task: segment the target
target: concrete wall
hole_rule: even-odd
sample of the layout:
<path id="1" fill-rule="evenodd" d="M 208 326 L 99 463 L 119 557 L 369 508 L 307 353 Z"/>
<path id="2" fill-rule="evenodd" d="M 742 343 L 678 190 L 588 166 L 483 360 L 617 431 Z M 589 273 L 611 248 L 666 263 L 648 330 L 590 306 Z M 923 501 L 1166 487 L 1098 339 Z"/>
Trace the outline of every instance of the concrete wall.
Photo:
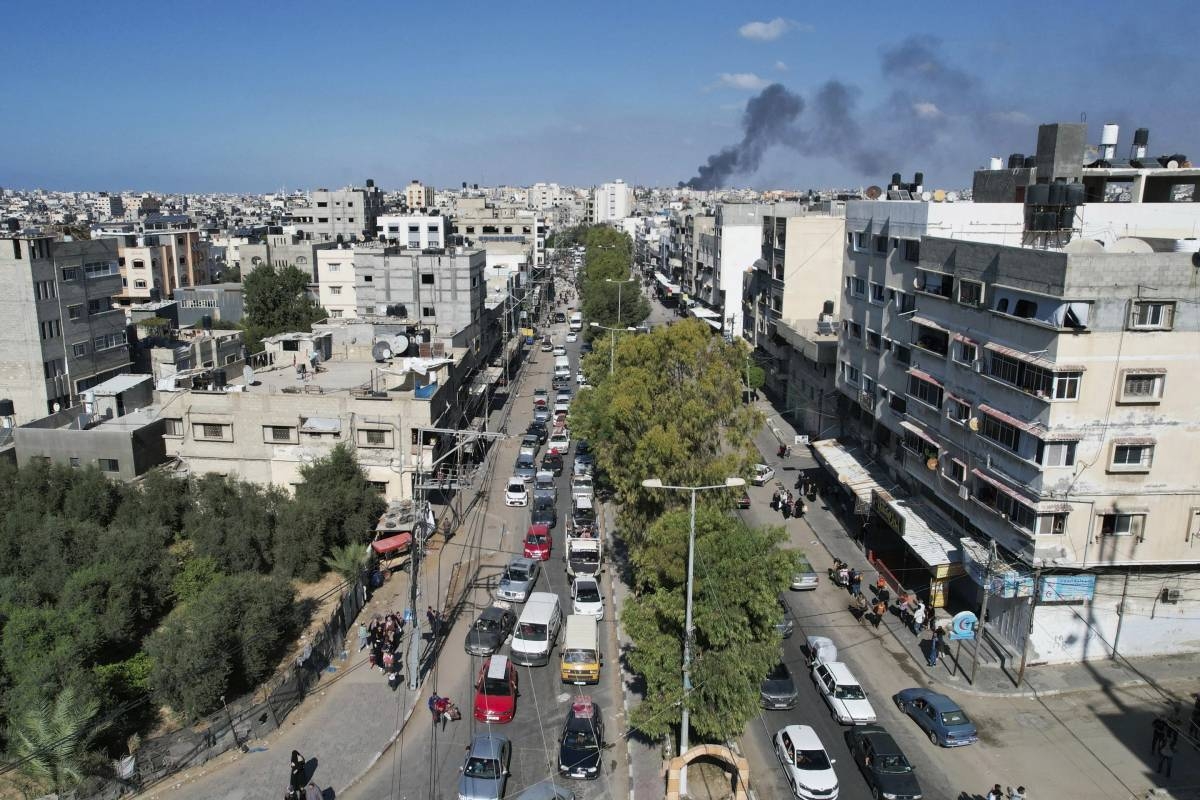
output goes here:
<path id="1" fill-rule="evenodd" d="M 88 430 L 57 427 L 19 427 L 15 434 L 18 463 L 27 464 L 36 459 L 48 458 L 54 463 L 66 466 L 99 466 L 99 459 L 112 459 L 117 461 L 117 472 L 105 472 L 110 477 L 122 480 L 131 480 L 166 460 L 166 450 L 163 435 L 166 426 L 164 420 L 149 420 L 143 425 L 130 427 L 105 423 Z M 47 423 L 68 425 L 82 410 L 79 406 L 46 418 Z"/>

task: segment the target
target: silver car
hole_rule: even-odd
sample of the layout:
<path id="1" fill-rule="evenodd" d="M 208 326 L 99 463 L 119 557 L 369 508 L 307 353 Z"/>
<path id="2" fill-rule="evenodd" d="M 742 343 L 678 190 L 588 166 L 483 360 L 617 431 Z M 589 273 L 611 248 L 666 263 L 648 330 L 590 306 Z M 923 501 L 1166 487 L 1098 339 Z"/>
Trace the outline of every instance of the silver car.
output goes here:
<path id="1" fill-rule="evenodd" d="M 511 754 L 511 744 L 507 738 L 491 734 L 476 734 L 466 749 L 466 756 L 459 781 L 458 790 L 458 800 L 501 800 L 504 795 L 509 772 L 508 767 Z"/>
<path id="2" fill-rule="evenodd" d="M 537 579 L 540 565 L 538 561 L 523 557 L 517 557 L 510 560 L 501 578 L 496 594 L 497 599 L 523 603 L 527 600 Z"/>

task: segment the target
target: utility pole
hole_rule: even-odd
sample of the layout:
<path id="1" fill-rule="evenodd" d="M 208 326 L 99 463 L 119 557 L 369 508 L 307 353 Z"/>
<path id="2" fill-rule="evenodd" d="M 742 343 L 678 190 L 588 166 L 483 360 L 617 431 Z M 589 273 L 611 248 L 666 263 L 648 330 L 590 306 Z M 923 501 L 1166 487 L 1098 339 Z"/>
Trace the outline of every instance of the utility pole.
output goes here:
<path id="1" fill-rule="evenodd" d="M 1033 583 L 1033 589 L 1028 630 L 1023 643 L 1020 663 L 1017 678 L 1016 688 L 1020 688 L 1023 681 L 1036 610 L 1041 596 L 1041 584 L 1042 566 L 1035 568 Z"/>
<path id="2" fill-rule="evenodd" d="M 979 661 L 979 656 L 982 639 L 986 625 L 987 610 L 991 587 L 992 570 L 997 556 L 997 548 L 994 538 L 990 543 L 989 556 L 983 588 L 983 596 L 981 604 L 981 609 L 975 633 L 975 646 L 972 667 L 969 682 L 973 686 L 975 682 L 976 673 Z"/>

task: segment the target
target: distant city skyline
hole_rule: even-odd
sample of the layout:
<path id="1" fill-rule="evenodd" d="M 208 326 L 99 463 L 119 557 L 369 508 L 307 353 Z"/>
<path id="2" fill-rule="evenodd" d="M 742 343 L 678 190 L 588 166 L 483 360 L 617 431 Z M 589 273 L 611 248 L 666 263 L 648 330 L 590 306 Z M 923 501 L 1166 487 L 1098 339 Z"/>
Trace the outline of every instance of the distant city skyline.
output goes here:
<path id="1" fill-rule="evenodd" d="M 1151 151 L 1198 156 L 1200 110 L 1176 87 L 1193 72 L 1190 28 L 1191 4 L 1153 0 L 1135 7 L 1021 2 L 982 7 L 937 2 L 914 7 L 823 7 L 784 3 L 688 3 L 645 6 L 534 4 L 516 10 L 482 5 L 457 18 L 441 7 L 397 4 L 330 17 L 328 5 L 303 2 L 273 8 L 223 2 L 171 8 L 169 20 L 130 1 L 74 7 L 22 4 L 5 12 L 11 35 L 0 55 L 10 107 L 0 146 L 0 187 L 24 189 L 252 193 L 360 184 L 369 177 L 386 190 L 402 189 L 413 177 L 442 189 L 467 183 L 527 185 L 540 181 L 587 186 L 622 177 L 630 184 L 667 186 L 697 178 L 701 164 L 715 165 L 725 185 L 764 188 L 881 185 L 893 171 L 924 171 L 928 186 L 963 187 L 988 156 L 1033 151 L 1038 123 L 1087 119 L 1091 142 L 1106 121 L 1121 124 L 1121 157 L 1136 126 L 1151 128 Z M 763 136 L 747 136 L 743 119 L 749 99 L 761 96 L 756 119 Z"/>

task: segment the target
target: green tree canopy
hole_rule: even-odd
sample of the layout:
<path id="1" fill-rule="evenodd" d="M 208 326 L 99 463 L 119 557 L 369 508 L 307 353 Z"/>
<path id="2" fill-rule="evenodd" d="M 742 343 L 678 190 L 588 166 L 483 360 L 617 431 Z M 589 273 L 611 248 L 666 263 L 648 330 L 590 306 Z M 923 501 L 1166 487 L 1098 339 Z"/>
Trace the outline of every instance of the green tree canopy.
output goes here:
<path id="1" fill-rule="evenodd" d="M 309 295 L 308 286 L 312 281 L 311 276 L 289 264 L 285 267 L 260 266 L 248 274 L 242 282 L 246 320 L 247 346 L 253 351 L 261 350 L 261 339 L 285 332 L 310 331 L 312 325 L 328 315 Z"/>

